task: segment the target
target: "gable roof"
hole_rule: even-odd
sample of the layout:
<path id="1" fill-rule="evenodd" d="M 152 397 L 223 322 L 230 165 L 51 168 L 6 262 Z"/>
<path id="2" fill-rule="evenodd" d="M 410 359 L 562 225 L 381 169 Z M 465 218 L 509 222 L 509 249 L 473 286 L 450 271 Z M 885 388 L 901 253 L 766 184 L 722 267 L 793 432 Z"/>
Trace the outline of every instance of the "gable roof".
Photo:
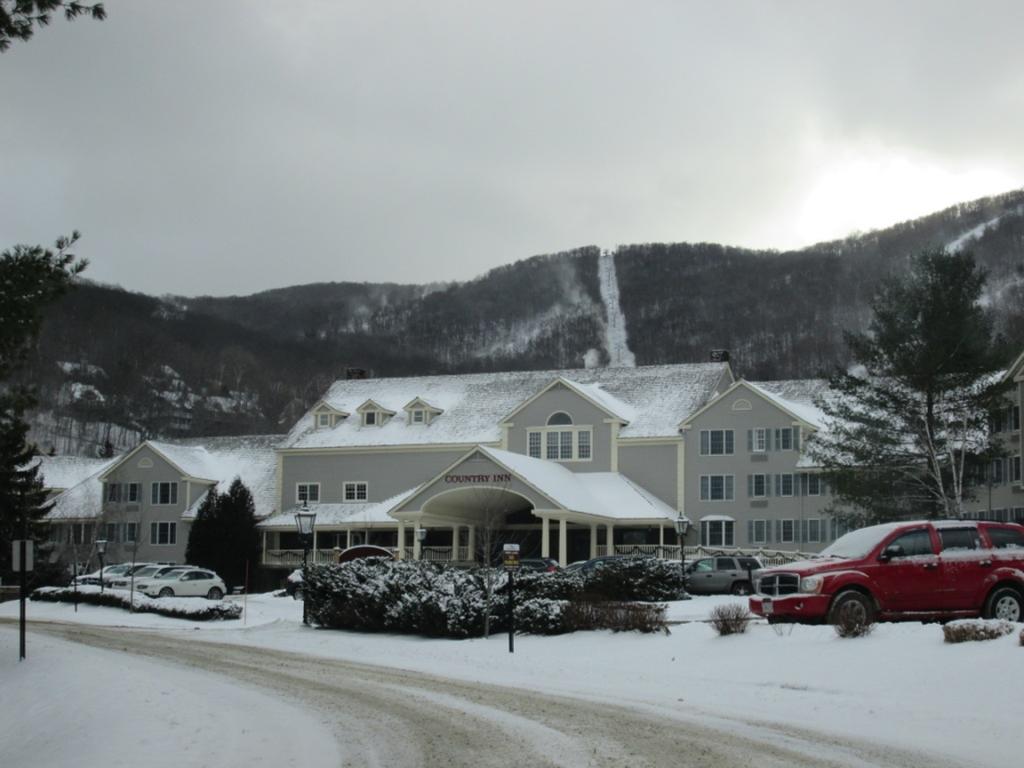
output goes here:
<path id="1" fill-rule="evenodd" d="M 379 379 L 348 379 L 335 382 L 321 400 L 341 411 L 353 411 L 368 400 L 397 411 L 417 396 L 444 411 L 425 429 L 394 419 L 381 426 L 365 427 L 357 423 L 343 423 L 330 430 L 314 430 L 308 413 L 297 422 L 280 447 L 301 449 L 401 445 L 453 444 L 457 445 L 496 444 L 502 439 L 501 422 L 522 404 L 560 377 L 575 391 L 599 403 L 602 408 L 629 422 L 620 432 L 621 438 L 677 436 L 677 423 L 705 403 L 714 393 L 716 386 L 729 369 L 728 363 L 701 363 L 627 368 L 604 368 L 551 371 L 526 371 Z"/>
<path id="2" fill-rule="evenodd" d="M 107 467 L 116 462 L 118 458 L 94 458 L 68 455 L 52 456 L 43 455 L 34 458 L 27 466 L 39 466 L 45 489 L 51 490 L 62 490 L 70 488 L 78 484 L 93 474 L 105 471 Z"/>
<path id="3" fill-rule="evenodd" d="M 608 416 L 627 424 L 630 420 L 629 415 L 635 415 L 635 410 L 606 392 L 601 388 L 599 383 L 581 384 L 559 375 L 541 389 L 518 405 L 513 411 L 502 418 L 501 422 L 509 422 L 520 412 L 530 404 L 557 386 L 564 386 L 603 412 Z"/>
<path id="4" fill-rule="evenodd" d="M 778 408 L 795 420 L 812 429 L 819 430 L 825 427 L 825 415 L 815 403 L 815 399 L 829 390 L 828 381 L 823 379 L 792 380 L 759 382 L 750 382 L 740 378 L 725 391 L 707 403 L 680 423 L 680 427 L 684 427 L 720 401 L 735 393 L 737 389 L 745 389 Z"/>

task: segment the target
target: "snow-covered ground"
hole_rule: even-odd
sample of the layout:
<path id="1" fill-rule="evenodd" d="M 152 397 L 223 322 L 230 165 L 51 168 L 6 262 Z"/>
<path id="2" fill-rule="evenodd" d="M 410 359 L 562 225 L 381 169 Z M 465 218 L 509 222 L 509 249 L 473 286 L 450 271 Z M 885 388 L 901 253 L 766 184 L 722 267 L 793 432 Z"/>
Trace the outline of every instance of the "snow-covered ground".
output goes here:
<path id="1" fill-rule="evenodd" d="M 8 768 L 66 768 L 70 766 L 138 767 L 227 766 L 264 765 L 283 766 L 338 765 L 338 749 L 330 732 L 309 713 L 233 681 L 114 650 L 101 650 L 32 633 L 28 642 L 26 661 L 18 662 L 16 627 L 0 625 L 0 764 Z"/>
<path id="2" fill-rule="evenodd" d="M 301 625 L 301 603 L 268 595 L 250 596 L 245 621 L 191 623 L 149 615 L 132 616 L 116 609 L 81 606 L 77 616 L 70 605 L 31 603 L 28 609 L 31 619 L 156 629 L 181 635 L 184 641 L 224 642 L 273 649 L 420 671 L 465 680 L 507 685 L 601 701 L 614 701 L 674 718 L 739 729 L 744 722 L 796 726 L 910 750 L 932 752 L 964 765 L 1001 767 L 1018 764 L 1019 681 L 1024 679 L 1024 648 L 1019 647 L 1018 635 L 983 643 L 945 644 L 938 624 L 882 624 L 867 638 L 842 640 L 828 627 L 752 625 L 745 635 L 720 638 L 703 620 L 714 605 L 744 601 L 733 597 L 700 597 L 669 605 L 669 619 L 688 622 L 672 626 L 670 635 L 594 632 L 551 637 L 519 636 L 515 655 L 508 654 L 505 637 L 457 641 L 309 629 Z M 1 653 L 14 657 L 13 633 L 4 632 Z M 0 605 L 0 617 L 16 617 L 16 603 Z M 30 634 L 30 648 L 48 642 Z"/>

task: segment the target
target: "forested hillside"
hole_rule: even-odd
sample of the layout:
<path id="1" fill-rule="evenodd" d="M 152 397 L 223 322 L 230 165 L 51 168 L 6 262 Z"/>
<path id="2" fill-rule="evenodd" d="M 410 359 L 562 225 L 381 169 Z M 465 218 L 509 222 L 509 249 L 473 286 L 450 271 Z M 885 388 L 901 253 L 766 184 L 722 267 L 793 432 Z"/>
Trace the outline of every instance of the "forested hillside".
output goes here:
<path id="1" fill-rule="evenodd" d="M 27 375 L 40 386 L 41 404 L 32 435 L 44 449 L 89 453 L 122 448 L 144 436 L 221 434 L 282 431 L 349 367 L 384 376 L 492 370 L 557 368 L 606 363 L 605 314 L 598 278 L 598 248 L 588 247 L 505 265 L 469 282 L 425 285 L 326 283 L 277 289 L 243 297 L 152 297 L 85 281 L 52 309 Z M 818 376 L 846 363 L 842 331 L 864 328 L 874 288 L 886 275 L 905 268 L 907 256 L 925 247 L 966 247 L 991 273 L 987 295 L 1010 353 L 1024 346 L 1024 191 L 963 204 L 892 228 L 787 252 L 733 248 L 714 244 L 643 244 L 618 247 L 614 256 L 629 345 L 639 364 L 706 360 L 710 349 L 729 348 L 736 374 L 764 379 Z"/>

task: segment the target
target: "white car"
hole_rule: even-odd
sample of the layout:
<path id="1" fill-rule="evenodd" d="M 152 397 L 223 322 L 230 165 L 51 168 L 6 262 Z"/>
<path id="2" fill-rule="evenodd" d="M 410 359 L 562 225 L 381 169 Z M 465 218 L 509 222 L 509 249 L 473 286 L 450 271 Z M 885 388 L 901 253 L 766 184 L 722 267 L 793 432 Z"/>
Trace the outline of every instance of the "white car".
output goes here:
<path id="1" fill-rule="evenodd" d="M 112 564 L 104 567 L 102 578 L 104 582 L 109 586 L 112 582 L 113 578 L 118 577 L 124 574 L 131 568 L 131 564 Z M 95 571 L 87 574 L 80 574 L 73 581 L 80 585 L 100 585 L 100 570 Z"/>
<path id="2" fill-rule="evenodd" d="M 146 579 L 141 585 L 137 583 L 136 589 L 151 597 L 171 597 L 194 596 L 205 597 L 212 600 L 219 600 L 223 598 L 227 591 L 225 583 L 218 575 L 211 571 L 194 568 L 190 568 L 182 571 L 176 570 L 166 574 L 163 578 L 159 577 Z"/>
<path id="3" fill-rule="evenodd" d="M 168 565 L 150 564 L 135 570 L 134 577 L 129 573 L 117 577 L 110 581 L 111 586 L 115 588 L 130 588 L 133 578 L 137 589 L 140 582 L 144 582 L 164 574 L 172 570 L 185 568 L 188 566 L 176 565 Z"/>

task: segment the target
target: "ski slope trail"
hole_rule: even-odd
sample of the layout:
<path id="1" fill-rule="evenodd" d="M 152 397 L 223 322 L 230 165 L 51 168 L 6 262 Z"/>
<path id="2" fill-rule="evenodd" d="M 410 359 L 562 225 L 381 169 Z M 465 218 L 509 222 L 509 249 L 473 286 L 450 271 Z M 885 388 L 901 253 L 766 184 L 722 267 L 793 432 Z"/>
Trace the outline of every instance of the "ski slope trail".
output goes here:
<path id="1" fill-rule="evenodd" d="M 609 367 L 636 367 L 635 355 L 630 350 L 628 344 L 625 318 L 621 310 L 619 289 L 613 253 L 603 251 L 599 256 L 598 266 L 600 285 L 600 291 L 606 312 L 606 346 L 609 357 Z"/>

